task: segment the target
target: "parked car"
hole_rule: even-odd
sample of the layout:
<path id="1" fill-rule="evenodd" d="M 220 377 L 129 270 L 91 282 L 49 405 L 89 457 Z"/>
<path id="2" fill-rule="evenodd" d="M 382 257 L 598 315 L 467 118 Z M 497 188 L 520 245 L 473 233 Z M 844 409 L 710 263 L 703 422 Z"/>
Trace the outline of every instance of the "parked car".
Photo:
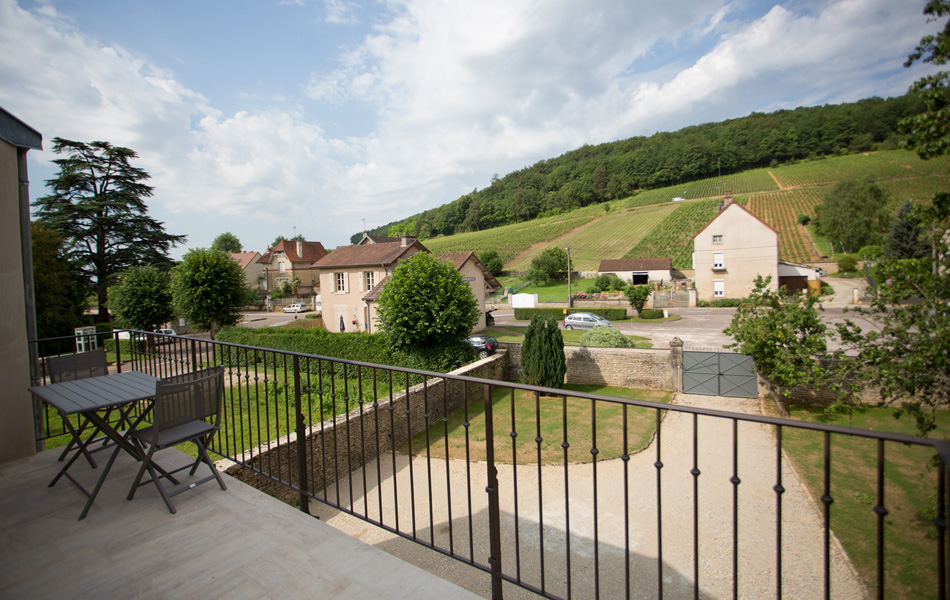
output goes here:
<path id="1" fill-rule="evenodd" d="M 490 336 L 470 336 L 467 340 L 474 348 L 479 358 L 482 359 L 494 354 L 497 350 L 498 344 L 497 340 Z"/>
<path id="2" fill-rule="evenodd" d="M 174 329 L 168 328 L 161 328 L 155 330 L 155 336 L 154 336 L 156 344 L 161 344 L 174 343 L 174 336 L 178 336 Z"/>
<path id="3" fill-rule="evenodd" d="M 567 315 L 563 322 L 563 328 L 567 330 L 576 329 L 591 329 L 597 326 L 606 326 L 611 327 L 612 325 L 610 321 L 600 316 L 590 313 L 582 312 L 578 312 Z"/>
<path id="4" fill-rule="evenodd" d="M 305 312 L 308 310 L 303 304 L 299 303 L 294 303 L 283 308 L 281 312 L 288 313 L 296 313 Z"/>
<path id="5" fill-rule="evenodd" d="M 495 322 L 493 315 L 491 313 L 495 312 L 498 309 L 490 309 L 485 312 L 486 326 L 489 327 L 493 326 Z"/>

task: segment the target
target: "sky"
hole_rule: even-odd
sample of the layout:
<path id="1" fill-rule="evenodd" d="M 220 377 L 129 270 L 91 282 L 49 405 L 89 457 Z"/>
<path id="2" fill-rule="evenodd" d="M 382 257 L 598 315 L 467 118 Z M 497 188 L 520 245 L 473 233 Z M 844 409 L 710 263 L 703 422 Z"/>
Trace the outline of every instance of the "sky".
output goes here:
<path id="1" fill-rule="evenodd" d="M 774 110 L 903 95 L 912 81 L 933 70 L 927 64 L 904 69 L 903 62 L 922 37 L 939 29 L 922 15 L 925 0 L 796 0 L 780 3 L 745 0 L 572 0 L 386 0 L 374 2 L 339 0 L 0 0 L 0 105 L 44 135 L 44 150 L 28 152 L 32 198 L 48 194 L 42 182 L 56 175 L 51 139 L 102 140 L 137 151 L 136 165 L 150 173 L 149 214 L 164 223 L 167 232 L 189 236 L 172 254 L 178 259 L 189 248 L 208 247 L 220 232 L 233 232 L 246 250 L 264 252 L 275 237 L 300 234 L 329 248 L 347 244 L 353 234 L 450 202 L 500 176 L 579 147 Z"/>

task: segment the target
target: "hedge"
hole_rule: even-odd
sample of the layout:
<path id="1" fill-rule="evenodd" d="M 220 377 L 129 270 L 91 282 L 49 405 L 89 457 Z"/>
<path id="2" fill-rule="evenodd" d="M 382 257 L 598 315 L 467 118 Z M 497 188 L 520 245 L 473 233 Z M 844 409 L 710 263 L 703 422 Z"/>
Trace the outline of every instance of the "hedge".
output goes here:
<path id="1" fill-rule="evenodd" d="M 565 315 L 563 308 L 516 308 L 514 311 L 514 316 L 516 320 L 530 320 L 532 316 L 537 315 L 546 318 L 550 318 L 563 319 Z M 590 313 L 598 315 L 612 321 L 622 320 L 627 318 L 627 313 L 626 308 L 597 308 L 583 309 L 571 308 L 566 310 L 568 314 L 580 312 Z"/>
<path id="2" fill-rule="evenodd" d="M 663 311 L 662 309 L 642 309 L 640 316 L 641 319 L 660 319 L 664 318 Z"/>
<path id="3" fill-rule="evenodd" d="M 312 328 L 267 328 L 227 327 L 216 336 L 217 341 L 236 344 L 375 364 L 441 372 L 452 370 L 472 357 L 472 346 L 463 341 L 456 347 L 441 350 L 436 354 L 419 351 L 412 353 L 391 351 L 386 336 L 377 333 L 349 332 L 331 333 L 324 329 Z M 226 364 L 234 363 L 244 366 L 255 360 L 254 352 L 234 351 L 224 347 L 220 358 Z M 284 366 L 284 354 L 267 354 L 268 365 Z M 310 361 L 310 373 L 318 373 L 318 361 Z M 329 362 L 323 362 L 324 374 L 329 374 L 331 366 Z M 343 367 L 338 364 L 332 366 L 337 375 L 342 374 Z M 357 369 L 349 368 L 347 374 L 352 378 L 357 377 Z M 257 353 L 256 362 L 264 361 L 262 353 Z"/>

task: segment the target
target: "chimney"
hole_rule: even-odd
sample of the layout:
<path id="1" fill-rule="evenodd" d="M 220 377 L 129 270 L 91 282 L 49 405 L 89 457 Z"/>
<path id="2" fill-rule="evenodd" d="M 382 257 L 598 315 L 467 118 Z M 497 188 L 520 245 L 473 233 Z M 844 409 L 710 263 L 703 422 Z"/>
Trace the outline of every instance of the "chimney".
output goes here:
<path id="1" fill-rule="evenodd" d="M 401 246 L 404 247 L 409 245 L 413 243 L 416 239 L 414 236 L 410 236 L 406 234 L 403 234 L 401 240 Z"/>
<path id="2" fill-rule="evenodd" d="M 296 243 L 296 250 L 298 258 L 298 259 L 302 259 L 303 257 L 303 243 L 301 240 L 297 240 Z"/>

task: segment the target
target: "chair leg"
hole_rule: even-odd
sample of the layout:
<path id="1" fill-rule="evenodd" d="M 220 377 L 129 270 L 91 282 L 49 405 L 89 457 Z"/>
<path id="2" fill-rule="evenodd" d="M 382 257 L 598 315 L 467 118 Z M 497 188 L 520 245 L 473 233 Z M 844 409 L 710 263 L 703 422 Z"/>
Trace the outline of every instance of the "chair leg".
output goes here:
<path id="1" fill-rule="evenodd" d="M 153 467 L 152 457 L 157 449 L 152 445 L 146 455 L 142 457 L 142 464 L 126 500 L 132 500 L 136 491 L 140 484 L 145 471 L 147 470 L 151 478 L 151 482 L 155 484 L 170 513 L 175 514 L 176 510 L 163 486 L 161 484 L 159 475 Z"/>
<path id="2" fill-rule="evenodd" d="M 204 443 L 199 439 L 195 440 L 200 455 L 209 467 L 222 490 L 227 490 L 226 484 L 211 460 L 204 446 Z"/>

